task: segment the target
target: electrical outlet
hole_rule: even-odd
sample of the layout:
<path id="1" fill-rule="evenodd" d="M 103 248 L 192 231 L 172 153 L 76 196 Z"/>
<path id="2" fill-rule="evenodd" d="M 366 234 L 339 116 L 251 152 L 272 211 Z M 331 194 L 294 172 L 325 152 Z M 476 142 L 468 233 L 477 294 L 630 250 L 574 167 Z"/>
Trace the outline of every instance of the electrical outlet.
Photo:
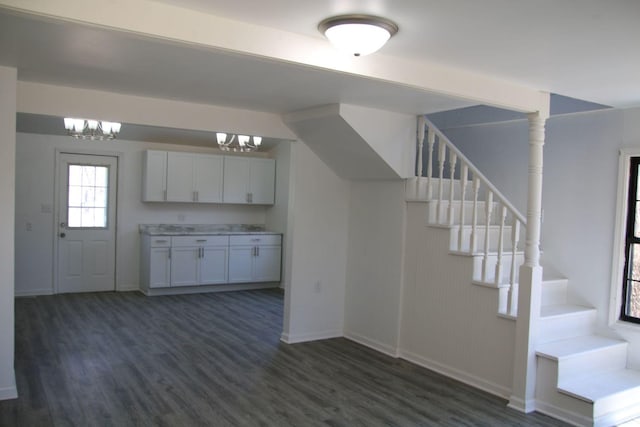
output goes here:
<path id="1" fill-rule="evenodd" d="M 179 213 L 177 217 L 179 222 L 184 222 L 186 219 L 186 215 L 181 213 L 180 215 Z"/>
<path id="2" fill-rule="evenodd" d="M 320 293 L 321 291 L 321 283 L 320 281 L 316 281 L 314 285 L 314 289 L 316 293 Z"/>
<path id="3" fill-rule="evenodd" d="M 30 222 L 26 222 L 25 227 L 26 231 L 32 231 L 32 223 Z"/>

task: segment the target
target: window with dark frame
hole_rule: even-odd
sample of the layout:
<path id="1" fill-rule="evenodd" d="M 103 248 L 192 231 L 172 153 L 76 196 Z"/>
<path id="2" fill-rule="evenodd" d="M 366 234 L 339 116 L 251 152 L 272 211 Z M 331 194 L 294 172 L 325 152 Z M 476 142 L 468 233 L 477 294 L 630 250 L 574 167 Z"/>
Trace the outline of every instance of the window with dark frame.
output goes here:
<path id="1" fill-rule="evenodd" d="M 630 162 L 629 186 L 625 243 L 625 264 L 622 294 L 621 320 L 637 323 L 640 323 L 640 186 L 638 182 L 640 163 L 640 157 L 631 157 Z"/>

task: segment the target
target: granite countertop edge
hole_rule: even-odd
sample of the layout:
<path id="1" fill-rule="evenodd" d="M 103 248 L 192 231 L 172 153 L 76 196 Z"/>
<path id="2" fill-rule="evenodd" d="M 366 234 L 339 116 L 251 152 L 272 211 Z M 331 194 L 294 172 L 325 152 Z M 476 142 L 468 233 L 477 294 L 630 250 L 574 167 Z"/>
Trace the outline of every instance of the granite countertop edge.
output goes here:
<path id="1" fill-rule="evenodd" d="M 255 224 L 184 224 L 139 224 L 139 232 L 144 235 L 155 236 L 209 235 L 281 235 L 282 233 L 266 230 L 263 225 Z"/>

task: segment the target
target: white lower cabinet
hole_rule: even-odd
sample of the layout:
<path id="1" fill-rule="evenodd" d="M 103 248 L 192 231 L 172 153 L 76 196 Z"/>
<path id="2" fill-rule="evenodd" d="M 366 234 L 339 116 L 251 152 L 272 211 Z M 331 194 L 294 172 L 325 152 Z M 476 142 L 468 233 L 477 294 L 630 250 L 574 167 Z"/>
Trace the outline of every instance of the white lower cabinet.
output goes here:
<path id="1" fill-rule="evenodd" d="M 172 238 L 171 259 L 171 286 L 188 286 L 218 284 L 227 282 L 228 253 L 229 241 L 229 236 L 177 236 Z"/>
<path id="2" fill-rule="evenodd" d="M 143 235 L 141 247 L 141 280 L 143 290 L 162 288 L 173 288 L 233 283 L 272 282 L 280 282 L 281 270 L 281 235 L 246 235 L 200 235 L 178 236 L 155 236 Z"/>
<path id="3" fill-rule="evenodd" d="M 230 236 L 229 271 L 229 283 L 256 282 L 275 282 L 280 281 L 281 275 L 281 235 L 242 235 L 240 236 Z"/>

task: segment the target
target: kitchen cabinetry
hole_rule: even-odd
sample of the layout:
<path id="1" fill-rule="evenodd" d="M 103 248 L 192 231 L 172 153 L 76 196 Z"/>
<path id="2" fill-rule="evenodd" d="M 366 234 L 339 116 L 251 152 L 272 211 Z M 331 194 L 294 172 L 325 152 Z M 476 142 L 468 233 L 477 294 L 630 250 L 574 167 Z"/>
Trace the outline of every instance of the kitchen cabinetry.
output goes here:
<path id="1" fill-rule="evenodd" d="M 275 192 L 275 159 L 225 156 L 224 161 L 224 179 L 223 200 L 225 203 L 248 204 L 273 204 Z"/>
<path id="2" fill-rule="evenodd" d="M 240 236 L 230 236 L 229 249 L 229 283 L 256 282 L 265 282 L 280 281 L 281 273 L 281 235 L 242 235 Z"/>
<path id="3" fill-rule="evenodd" d="M 161 237 L 148 237 L 142 240 L 142 261 L 141 276 L 143 284 L 150 288 L 162 288 L 170 286 L 171 276 L 171 238 L 163 236 Z"/>
<path id="4" fill-rule="evenodd" d="M 172 238 L 171 257 L 171 286 L 192 286 L 204 284 L 218 284 L 227 282 L 228 252 L 229 236 L 176 236 Z"/>
<path id="5" fill-rule="evenodd" d="M 182 202 L 191 202 L 214 203 L 222 202 L 223 178 L 223 157 L 214 155 L 173 152 L 167 152 L 167 182 L 166 189 L 167 201 Z"/>
<path id="6" fill-rule="evenodd" d="M 149 150 L 144 152 L 143 165 L 143 178 L 142 201 L 151 202 L 155 201 L 217 203 L 222 202 L 223 179 L 223 156 L 182 152 L 172 152 Z"/>
<path id="7" fill-rule="evenodd" d="M 146 202 L 151 202 L 166 201 L 167 166 L 167 151 L 146 150 L 143 155 L 143 173 L 142 196 L 142 200 Z"/>
<path id="8" fill-rule="evenodd" d="M 281 235 L 263 234 L 222 235 L 184 235 L 162 236 L 143 234 L 141 246 L 141 279 L 142 289 L 147 292 L 153 289 L 189 287 L 224 284 L 244 283 L 279 282 L 281 273 Z"/>

